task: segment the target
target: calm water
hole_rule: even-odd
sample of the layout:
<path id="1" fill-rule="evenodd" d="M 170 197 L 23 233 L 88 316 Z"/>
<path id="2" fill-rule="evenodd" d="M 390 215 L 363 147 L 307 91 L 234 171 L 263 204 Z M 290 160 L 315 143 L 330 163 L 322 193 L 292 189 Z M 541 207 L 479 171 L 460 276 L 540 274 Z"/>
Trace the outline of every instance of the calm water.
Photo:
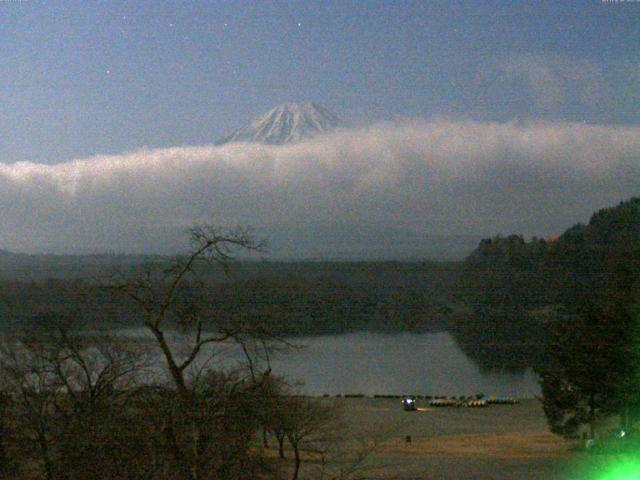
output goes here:
<path id="1" fill-rule="evenodd" d="M 454 339 L 446 331 L 441 333 L 401 334 L 357 333 L 339 335 L 304 337 L 291 340 L 298 348 L 287 353 L 278 354 L 272 361 L 273 373 L 303 382 L 302 391 L 313 395 L 330 394 L 361 393 L 371 396 L 375 394 L 408 394 L 457 396 L 483 393 L 487 395 L 531 398 L 541 393 L 534 373 L 530 369 L 521 374 L 482 372 L 458 347 Z M 232 366 L 244 358 L 239 348 L 216 347 L 216 355 L 209 365 L 216 368 Z M 148 336 L 145 332 L 138 329 L 119 332 L 134 336 Z M 212 349 L 202 355 L 208 357 Z"/>
<path id="2" fill-rule="evenodd" d="M 459 350 L 454 339 L 447 333 L 397 334 L 354 333 L 345 335 L 310 337 L 296 339 L 296 344 L 305 346 L 299 350 L 278 357 L 273 363 L 274 372 L 285 375 L 289 378 L 303 380 L 305 384 L 303 390 L 311 394 L 363 393 L 368 395 L 409 393 L 429 395 L 468 395 L 482 392 L 487 395 L 508 396 L 527 398 L 539 395 L 540 391 L 534 374 L 530 370 L 520 374 L 499 373 L 485 374 Z"/>

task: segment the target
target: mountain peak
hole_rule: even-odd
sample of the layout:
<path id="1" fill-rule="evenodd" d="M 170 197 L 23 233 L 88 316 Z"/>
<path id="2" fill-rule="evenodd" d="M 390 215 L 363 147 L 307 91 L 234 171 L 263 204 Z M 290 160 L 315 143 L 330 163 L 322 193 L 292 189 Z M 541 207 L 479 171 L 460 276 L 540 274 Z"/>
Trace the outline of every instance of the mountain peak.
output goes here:
<path id="1" fill-rule="evenodd" d="M 251 123 L 239 129 L 215 143 L 219 145 L 232 142 L 251 142 L 269 144 L 282 144 L 295 142 L 328 132 L 344 124 L 342 120 L 321 104 L 313 102 L 296 103 L 292 102 L 287 102 L 277 106 Z"/>

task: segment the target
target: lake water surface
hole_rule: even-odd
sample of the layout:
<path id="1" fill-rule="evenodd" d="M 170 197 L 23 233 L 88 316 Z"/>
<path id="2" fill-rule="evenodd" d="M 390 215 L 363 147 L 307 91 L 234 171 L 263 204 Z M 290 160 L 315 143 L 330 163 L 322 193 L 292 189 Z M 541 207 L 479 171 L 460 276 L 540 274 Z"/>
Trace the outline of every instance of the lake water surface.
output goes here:
<path id="1" fill-rule="evenodd" d="M 273 363 L 274 373 L 283 374 L 290 378 L 304 381 L 303 391 L 312 394 L 363 393 L 367 395 L 382 394 L 463 395 L 470 395 L 482 392 L 488 395 L 530 398 L 540 394 L 540 390 L 535 375 L 530 369 L 520 374 L 482 372 L 459 348 L 448 332 L 414 334 L 407 333 L 397 334 L 357 333 L 328 336 L 305 337 L 293 340 L 304 348 L 276 357 Z"/>
<path id="2" fill-rule="evenodd" d="M 519 398 L 533 398 L 541 393 L 535 374 L 530 369 L 518 374 L 503 372 L 484 372 L 460 350 L 452 336 L 448 332 L 414 334 L 410 333 L 391 334 L 360 332 L 356 333 L 293 338 L 288 341 L 298 347 L 286 353 L 279 353 L 272 360 L 273 374 L 304 383 L 300 390 L 311 395 L 360 393 L 370 396 L 377 394 L 410 394 L 440 396 L 456 396 L 483 393 L 489 396 L 511 396 Z M 225 347 L 215 346 L 216 357 L 209 365 L 215 368 L 231 368 L 244 358 L 238 347 Z M 120 334 L 148 337 L 148 332 L 136 330 L 120 330 Z M 212 351 L 203 351 L 203 357 L 208 357 Z"/>

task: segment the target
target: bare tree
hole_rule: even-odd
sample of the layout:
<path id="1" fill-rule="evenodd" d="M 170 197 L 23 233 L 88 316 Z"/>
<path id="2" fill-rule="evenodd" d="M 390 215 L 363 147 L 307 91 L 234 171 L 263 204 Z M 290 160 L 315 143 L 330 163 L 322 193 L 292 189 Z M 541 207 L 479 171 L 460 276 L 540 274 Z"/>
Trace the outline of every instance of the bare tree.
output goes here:
<path id="1" fill-rule="evenodd" d="M 188 254 L 176 258 L 172 265 L 160 272 L 155 272 L 149 267 L 141 275 L 107 286 L 111 289 L 121 293 L 133 302 L 141 316 L 142 324 L 153 336 L 164 357 L 171 379 L 181 399 L 188 400 L 190 395 L 186 372 L 194 363 L 205 346 L 232 341 L 240 341 L 250 328 L 245 324 L 233 322 L 216 322 L 207 308 L 206 299 L 202 297 L 202 283 L 199 279 L 197 268 L 204 262 L 221 266 L 225 272 L 229 272 L 229 265 L 237 251 L 261 251 L 264 247 L 264 242 L 257 240 L 248 229 L 223 230 L 209 225 L 193 227 L 190 231 L 191 248 Z M 182 359 L 175 346 L 171 345 L 168 335 L 177 331 L 181 334 L 183 346 L 187 345 L 186 353 Z"/>
<path id="2" fill-rule="evenodd" d="M 119 395 L 123 395 L 136 386 L 149 361 L 143 351 L 142 346 L 133 341 L 120 338 L 111 334 L 88 334 L 74 317 L 58 317 L 29 330 L 20 340 L 23 346 L 40 356 L 66 395 L 66 401 L 75 415 L 84 411 L 91 411 L 103 403 Z"/>
<path id="3" fill-rule="evenodd" d="M 108 288 L 121 294 L 130 300 L 141 323 L 151 334 L 161 353 L 178 401 L 165 403 L 162 441 L 170 453 L 175 470 L 173 476 L 194 480 L 215 474 L 215 478 L 235 478 L 248 469 L 252 453 L 248 447 L 259 424 L 255 400 L 259 395 L 262 378 L 256 370 L 261 351 L 268 355 L 269 343 L 276 339 L 260 323 L 258 318 L 224 318 L 217 316 L 211 302 L 209 286 L 201 275 L 208 264 L 220 267 L 228 274 L 231 262 L 238 251 L 261 251 L 265 245 L 245 229 L 224 230 L 210 226 L 199 226 L 190 230 L 191 248 L 188 255 L 177 257 L 169 267 L 162 270 L 149 266 L 140 275 L 110 284 Z M 212 345 L 239 344 L 246 360 L 246 371 L 230 376 L 205 371 L 202 367 Z"/>
<path id="4" fill-rule="evenodd" d="M 312 445 L 321 438 L 328 428 L 334 418 L 334 409 L 324 404 L 321 400 L 297 395 L 291 395 L 286 397 L 282 397 L 279 409 L 282 413 L 280 417 L 283 424 L 279 426 L 283 431 L 293 451 L 294 461 L 292 480 L 297 480 L 302 462 L 302 450 L 313 450 Z"/>
<path id="5" fill-rule="evenodd" d="M 83 477 L 88 467 L 92 470 L 102 463 L 102 470 L 115 463 L 107 454 L 105 432 L 115 433 L 125 401 L 118 402 L 134 384 L 136 375 L 142 367 L 138 352 L 129 345 L 123 345 L 115 338 L 89 336 L 78 330 L 72 320 L 52 317 L 46 322 L 40 321 L 26 328 L 24 332 L 6 337 L 2 344 L 0 375 L 3 388 L 12 398 L 15 404 L 15 422 L 21 438 L 35 446 L 45 477 L 49 480 L 71 476 L 77 479 L 99 477 Z"/>
<path id="6" fill-rule="evenodd" d="M 3 389 L 14 401 L 16 408 L 15 421 L 20 432 L 20 443 L 25 451 L 35 450 L 36 454 L 47 480 L 54 480 L 54 462 L 53 451 L 54 436 L 57 432 L 56 423 L 56 408 L 58 392 L 60 385 L 43 358 L 20 342 L 14 339 L 8 339 L 3 342 L 1 351 L 2 359 L 0 366 L 0 377 Z"/>
<path id="7" fill-rule="evenodd" d="M 363 480 L 371 477 L 374 471 L 398 466 L 373 462 L 373 458 L 386 440 L 397 436 L 398 428 L 388 429 L 374 423 L 355 430 L 353 425 L 347 426 L 343 421 L 341 405 L 325 399 L 286 394 L 286 386 L 275 408 L 272 408 L 272 432 L 282 432 L 290 445 L 294 456 L 293 461 L 292 480 L 299 478 L 302 465 L 305 464 L 305 478 L 320 480 Z"/>

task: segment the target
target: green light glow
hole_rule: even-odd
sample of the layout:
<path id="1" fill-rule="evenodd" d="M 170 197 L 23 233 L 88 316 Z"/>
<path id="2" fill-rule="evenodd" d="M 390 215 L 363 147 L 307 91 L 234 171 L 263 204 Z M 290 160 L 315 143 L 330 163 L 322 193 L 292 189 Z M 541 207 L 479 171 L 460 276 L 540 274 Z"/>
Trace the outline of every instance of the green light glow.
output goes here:
<path id="1" fill-rule="evenodd" d="M 616 458 L 612 458 L 610 462 L 602 465 L 597 475 L 593 480 L 640 480 L 640 460 L 637 456 L 632 457 L 624 456 L 617 456 Z"/>

